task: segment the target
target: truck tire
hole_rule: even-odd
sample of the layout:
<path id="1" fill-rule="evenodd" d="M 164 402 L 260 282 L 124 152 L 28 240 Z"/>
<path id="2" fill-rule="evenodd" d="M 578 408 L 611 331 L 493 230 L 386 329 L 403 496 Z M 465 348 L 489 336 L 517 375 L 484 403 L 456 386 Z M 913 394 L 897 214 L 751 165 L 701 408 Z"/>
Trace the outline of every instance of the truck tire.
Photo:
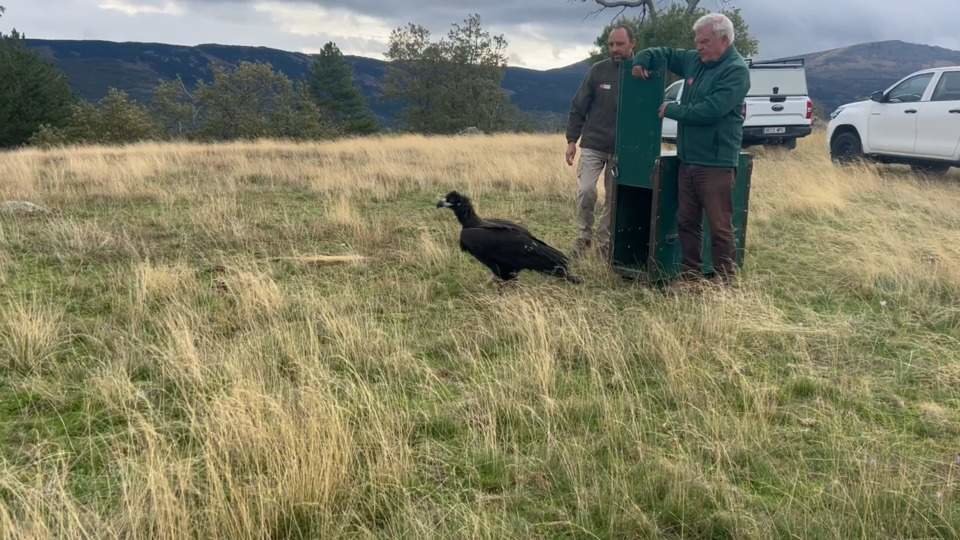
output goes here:
<path id="1" fill-rule="evenodd" d="M 788 138 L 783 141 L 783 146 L 785 149 L 792 150 L 796 148 L 797 144 L 797 139 L 795 138 Z"/>
<path id="2" fill-rule="evenodd" d="M 834 136 L 830 145 L 831 158 L 835 163 L 842 164 L 852 163 L 858 161 L 863 157 L 861 140 L 855 131 L 844 131 Z"/>

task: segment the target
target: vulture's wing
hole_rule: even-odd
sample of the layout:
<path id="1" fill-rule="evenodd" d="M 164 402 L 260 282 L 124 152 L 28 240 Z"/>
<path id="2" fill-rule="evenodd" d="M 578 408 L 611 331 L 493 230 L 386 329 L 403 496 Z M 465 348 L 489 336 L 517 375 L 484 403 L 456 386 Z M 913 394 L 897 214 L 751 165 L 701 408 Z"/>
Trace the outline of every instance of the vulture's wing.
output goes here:
<path id="1" fill-rule="evenodd" d="M 525 269 L 551 273 L 560 268 L 566 268 L 567 258 L 559 251 L 532 236 L 524 229 L 518 229 L 493 223 L 489 226 L 470 228 L 464 228 L 461 233 L 461 247 L 489 266 L 518 270 Z"/>

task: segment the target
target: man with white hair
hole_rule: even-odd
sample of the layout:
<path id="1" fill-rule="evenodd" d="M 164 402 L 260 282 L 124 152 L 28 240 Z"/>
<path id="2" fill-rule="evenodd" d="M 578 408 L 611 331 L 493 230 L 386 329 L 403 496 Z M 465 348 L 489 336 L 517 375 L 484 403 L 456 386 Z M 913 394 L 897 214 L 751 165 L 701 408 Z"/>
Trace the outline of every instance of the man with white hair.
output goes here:
<path id="1" fill-rule="evenodd" d="M 651 71 L 665 68 L 683 78 L 682 103 L 663 103 L 658 115 L 676 120 L 678 124 L 677 149 L 680 165 L 678 180 L 679 197 L 678 224 L 684 279 L 701 279 L 702 214 L 706 213 L 711 231 L 713 266 L 720 281 L 727 282 L 735 273 L 735 248 L 732 220 L 732 192 L 741 145 L 744 119 L 742 109 L 750 84 L 748 67 L 733 45 L 735 36 L 732 22 L 724 14 L 714 13 L 701 17 L 694 25 L 696 50 L 668 48 L 649 48 L 636 53 L 632 76 L 647 79 Z"/>

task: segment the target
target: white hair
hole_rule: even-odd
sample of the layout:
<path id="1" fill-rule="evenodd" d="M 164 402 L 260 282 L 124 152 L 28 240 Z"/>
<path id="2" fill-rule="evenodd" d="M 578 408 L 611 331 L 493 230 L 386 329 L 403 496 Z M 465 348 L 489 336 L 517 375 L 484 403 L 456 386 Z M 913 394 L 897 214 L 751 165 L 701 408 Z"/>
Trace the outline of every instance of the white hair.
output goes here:
<path id="1" fill-rule="evenodd" d="M 698 32 L 701 28 L 710 27 L 717 37 L 727 37 L 730 43 L 733 43 L 735 39 L 735 33 L 732 21 L 726 15 L 719 13 L 710 13 L 699 18 L 695 23 L 693 27 L 694 32 Z"/>

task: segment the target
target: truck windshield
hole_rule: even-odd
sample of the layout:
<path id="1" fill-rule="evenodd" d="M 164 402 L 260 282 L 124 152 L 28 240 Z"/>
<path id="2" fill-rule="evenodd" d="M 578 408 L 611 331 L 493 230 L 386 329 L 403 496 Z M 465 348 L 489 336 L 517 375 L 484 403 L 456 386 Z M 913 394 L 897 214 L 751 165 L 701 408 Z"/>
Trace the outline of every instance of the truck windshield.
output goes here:
<path id="1" fill-rule="evenodd" d="M 794 68 L 771 68 L 751 67 L 750 74 L 751 86 L 747 96 L 769 96 L 773 95 L 796 96 L 807 96 L 807 85 L 804 68 L 800 67 Z"/>

